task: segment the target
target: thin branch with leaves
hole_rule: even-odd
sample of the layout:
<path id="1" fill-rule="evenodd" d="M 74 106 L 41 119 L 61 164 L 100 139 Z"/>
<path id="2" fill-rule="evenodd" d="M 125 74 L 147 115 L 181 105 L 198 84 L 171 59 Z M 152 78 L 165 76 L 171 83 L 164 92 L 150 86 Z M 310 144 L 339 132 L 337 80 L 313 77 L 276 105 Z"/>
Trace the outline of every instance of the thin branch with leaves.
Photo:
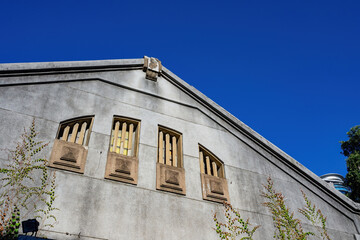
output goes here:
<path id="1" fill-rule="evenodd" d="M 274 189 L 274 182 L 269 177 L 266 185 L 264 185 L 265 190 L 261 195 L 267 200 L 262 204 L 269 209 L 272 215 L 274 225 L 275 229 L 274 235 L 274 239 L 287 240 L 306 240 L 309 235 L 315 235 L 311 232 L 305 232 L 302 227 L 301 221 L 294 217 L 294 213 L 286 206 L 285 202 L 285 198 L 282 193 L 278 192 Z"/>
<path id="2" fill-rule="evenodd" d="M 223 204 L 225 209 L 224 214 L 227 222 L 223 223 L 219 222 L 218 218 L 216 213 L 214 213 L 213 217 L 216 227 L 215 229 L 217 234 L 219 235 L 220 239 L 235 240 L 238 236 L 241 237 L 240 240 L 252 240 L 255 232 L 260 226 L 256 226 L 251 229 L 250 226 L 249 219 L 245 220 L 241 217 L 240 212 L 234 209 L 230 203 L 224 202 Z"/>
<path id="3" fill-rule="evenodd" d="M 317 230 L 320 234 L 320 238 L 324 240 L 331 240 L 327 232 L 326 225 L 326 218 L 323 214 L 320 209 L 317 209 L 316 205 L 311 202 L 308 198 L 306 194 L 301 190 L 305 203 L 305 207 L 301 209 L 299 209 L 299 212 L 303 215 L 310 221 L 313 226 L 315 226 Z"/>

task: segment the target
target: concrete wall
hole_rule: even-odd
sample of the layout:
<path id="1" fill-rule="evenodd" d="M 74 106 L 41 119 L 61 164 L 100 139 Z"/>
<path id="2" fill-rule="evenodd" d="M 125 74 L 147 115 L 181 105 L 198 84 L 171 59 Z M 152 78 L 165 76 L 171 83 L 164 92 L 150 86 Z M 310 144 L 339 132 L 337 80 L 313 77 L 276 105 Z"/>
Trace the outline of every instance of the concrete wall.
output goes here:
<path id="1" fill-rule="evenodd" d="M 212 218 L 213 211 L 221 212 L 221 204 L 202 200 L 198 146 L 199 143 L 209 149 L 225 163 L 225 173 L 228 183 L 230 200 L 234 207 L 239 209 L 244 218 L 250 218 L 251 223 L 262 226 L 255 234 L 255 239 L 272 239 L 273 233 L 272 219 L 268 211 L 262 204 L 264 200 L 260 195 L 262 188 L 269 176 L 274 180 L 276 188 L 287 197 L 286 203 L 294 210 L 304 205 L 300 189 L 319 207 L 327 217 L 330 236 L 334 239 L 353 239 L 359 232 L 359 206 L 337 192 L 300 164 L 166 69 L 156 82 L 145 79 L 145 74 L 141 69 L 142 59 L 132 60 L 56 63 L 6 64 L 0 65 L 0 148 L 12 148 L 24 128 L 30 126 L 31 121 L 35 117 L 40 139 L 50 141 L 50 146 L 43 152 L 46 157 L 50 156 L 53 142 L 60 122 L 72 118 L 87 115 L 95 115 L 88 151 L 84 175 L 61 170 L 51 169 L 57 173 L 56 206 L 61 210 L 56 213 L 58 221 L 54 228 L 44 228 L 42 234 L 55 239 L 116 239 L 217 239 Z M 115 114 L 141 120 L 139 155 L 138 185 L 132 185 L 104 179 L 106 160 L 109 145 L 112 119 Z M 183 134 L 183 155 L 186 180 L 186 196 L 156 190 L 157 133 L 159 124 L 177 130 Z M 6 152 L 0 152 L 0 165 L 4 165 L 7 160 Z M 312 228 L 306 224 L 304 228 Z"/>

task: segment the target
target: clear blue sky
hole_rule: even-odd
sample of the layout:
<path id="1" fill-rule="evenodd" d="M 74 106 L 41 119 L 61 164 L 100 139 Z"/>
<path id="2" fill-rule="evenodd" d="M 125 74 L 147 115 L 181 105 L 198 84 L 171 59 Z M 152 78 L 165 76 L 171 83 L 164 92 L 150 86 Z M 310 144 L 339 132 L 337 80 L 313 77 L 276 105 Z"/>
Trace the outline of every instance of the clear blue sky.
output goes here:
<path id="1" fill-rule="evenodd" d="M 261 1 L 251 0 L 217 1 L 61 1 L 31 1 L 3 0 L 0 4 L 0 63 L 18 62 L 61 61 L 136 58 L 146 55 L 159 58 L 167 68 L 198 89 L 245 123 L 318 175 L 330 172 L 347 173 L 339 142 L 346 139 L 346 133 L 352 126 L 360 124 L 360 1 L 318 1 L 314 0 L 300 1 Z"/>

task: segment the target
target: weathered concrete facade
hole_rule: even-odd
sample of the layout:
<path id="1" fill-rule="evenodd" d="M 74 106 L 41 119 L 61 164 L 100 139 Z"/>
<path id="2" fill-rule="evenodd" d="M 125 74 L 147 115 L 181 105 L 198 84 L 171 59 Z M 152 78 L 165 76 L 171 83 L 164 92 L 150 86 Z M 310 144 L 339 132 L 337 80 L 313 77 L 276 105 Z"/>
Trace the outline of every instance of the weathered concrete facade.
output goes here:
<path id="1" fill-rule="evenodd" d="M 83 174 L 52 168 L 57 173 L 56 206 L 61 210 L 56 213 L 58 223 L 55 227 L 41 232 L 50 238 L 61 239 L 106 239 L 218 239 L 213 228 L 212 212 L 221 210 L 221 204 L 203 200 L 199 158 L 199 144 L 207 148 L 224 163 L 230 202 L 247 218 L 253 223 L 262 226 L 255 234 L 255 239 L 272 239 L 273 229 L 271 216 L 264 206 L 260 192 L 269 175 L 274 181 L 276 186 L 287 198 L 288 205 L 294 210 L 303 205 L 300 189 L 304 190 L 308 196 L 326 215 L 331 239 L 357 239 L 360 229 L 360 207 L 332 188 L 303 166 L 205 96 L 163 67 L 161 73 L 151 72 L 148 80 L 143 69 L 144 59 L 97 61 L 8 64 L 0 64 L 0 148 L 12 148 L 25 126 L 28 127 L 34 117 L 42 139 L 50 141 L 50 145 L 45 154 L 49 159 L 60 122 L 70 119 L 85 116 L 94 116 Z M 136 185 L 105 179 L 105 175 L 112 125 L 114 115 L 137 119 L 141 122 Z M 158 131 L 160 125 L 182 133 L 182 162 L 185 175 L 185 195 L 157 190 L 156 183 L 158 148 Z M 4 164 L 8 157 L 0 151 L 0 164 Z"/>

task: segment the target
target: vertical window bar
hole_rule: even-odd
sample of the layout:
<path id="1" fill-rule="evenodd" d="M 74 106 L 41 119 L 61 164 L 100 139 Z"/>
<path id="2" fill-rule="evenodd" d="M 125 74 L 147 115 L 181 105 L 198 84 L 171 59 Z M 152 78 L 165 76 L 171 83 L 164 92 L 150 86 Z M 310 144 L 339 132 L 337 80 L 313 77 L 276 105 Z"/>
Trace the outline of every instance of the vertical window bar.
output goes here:
<path id="1" fill-rule="evenodd" d="M 211 169 L 210 160 L 208 156 L 206 156 L 206 166 L 207 174 L 210 175 L 211 175 Z"/>
<path id="2" fill-rule="evenodd" d="M 223 177 L 225 177 L 224 174 L 224 165 L 221 165 L 219 168 L 219 177 L 225 178 Z"/>
<path id="3" fill-rule="evenodd" d="M 116 152 L 117 145 L 118 135 L 120 123 L 118 120 L 115 125 L 114 134 L 112 148 L 112 152 Z"/>
<path id="4" fill-rule="evenodd" d="M 86 144 L 87 145 L 89 141 L 89 137 L 88 137 L 90 133 L 90 131 L 88 127 L 85 132 L 84 141 L 84 146 Z"/>
<path id="5" fill-rule="evenodd" d="M 122 125 L 121 137 L 120 148 L 120 154 L 123 154 L 124 148 L 124 144 L 126 133 L 126 131 L 127 125 L 125 121 Z"/>
<path id="6" fill-rule="evenodd" d="M 110 148 L 110 152 L 113 152 L 114 138 L 114 134 L 115 130 L 113 129 L 112 128 L 111 133 Z"/>
<path id="7" fill-rule="evenodd" d="M 175 136 L 173 136 L 172 139 L 172 160 L 173 166 L 177 167 L 178 166 L 177 157 L 177 140 Z"/>
<path id="8" fill-rule="evenodd" d="M 135 124 L 134 128 L 132 140 L 132 145 L 131 156 L 134 156 L 136 154 L 138 146 L 136 145 L 137 139 L 136 141 L 137 137 L 137 127 Z"/>
<path id="9" fill-rule="evenodd" d="M 68 136 L 69 134 L 70 126 L 66 126 L 63 133 L 62 140 L 67 141 Z"/>
<path id="10" fill-rule="evenodd" d="M 162 150 L 163 154 L 163 162 L 165 165 L 165 157 L 166 153 L 165 149 L 166 151 L 165 147 L 166 143 L 165 145 L 165 133 L 163 133 L 164 137 L 162 141 L 163 141 L 163 145 L 161 146 L 163 146 Z"/>
<path id="11" fill-rule="evenodd" d="M 79 124 L 77 122 L 73 127 L 73 129 L 71 135 L 70 142 L 75 143 L 76 138 L 78 131 Z"/>
<path id="12" fill-rule="evenodd" d="M 172 167 L 173 163 L 173 157 L 172 142 L 172 138 L 170 134 L 169 139 L 169 154 L 170 158 L 169 165 L 171 165 Z"/>
<path id="13" fill-rule="evenodd" d="M 87 125 L 87 123 L 85 122 L 83 122 L 81 128 L 80 134 L 78 140 L 78 144 L 83 145 L 84 138 Z"/>
<path id="14" fill-rule="evenodd" d="M 200 153 L 199 159 L 200 157 L 200 165 L 201 173 L 205 173 L 204 160 L 203 153 L 201 150 L 200 152 L 199 155 Z"/>
<path id="15" fill-rule="evenodd" d="M 120 153 L 120 149 L 121 139 L 121 130 L 119 130 L 118 137 L 116 140 L 116 153 Z"/>
<path id="16" fill-rule="evenodd" d="M 167 165 L 171 165 L 170 160 L 170 153 L 171 155 L 170 148 L 170 135 L 167 133 L 165 136 L 166 145 L 166 149 L 165 153 L 166 163 Z"/>
<path id="17" fill-rule="evenodd" d="M 213 176 L 218 177 L 217 166 L 215 162 L 212 162 L 212 164 Z"/>
<path id="18" fill-rule="evenodd" d="M 130 124 L 129 128 L 129 132 L 128 147 L 128 154 L 126 155 L 131 156 L 132 156 L 132 149 L 133 139 L 132 141 L 133 137 L 133 131 L 134 125 L 132 124 Z"/>
<path id="19" fill-rule="evenodd" d="M 128 151 L 128 147 L 129 143 L 128 140 L 129 136 L 129 132 L 126 132 L 124 142 L 124 148 L 123 155 L 127 155 Z"/>
<path id="20" fill-rule="evenodd" d="M 159 162 L 163 164 L 164 164 L 164 153 L 163 138 L 163 133 L 161 130 L 159 133 Z"/>

